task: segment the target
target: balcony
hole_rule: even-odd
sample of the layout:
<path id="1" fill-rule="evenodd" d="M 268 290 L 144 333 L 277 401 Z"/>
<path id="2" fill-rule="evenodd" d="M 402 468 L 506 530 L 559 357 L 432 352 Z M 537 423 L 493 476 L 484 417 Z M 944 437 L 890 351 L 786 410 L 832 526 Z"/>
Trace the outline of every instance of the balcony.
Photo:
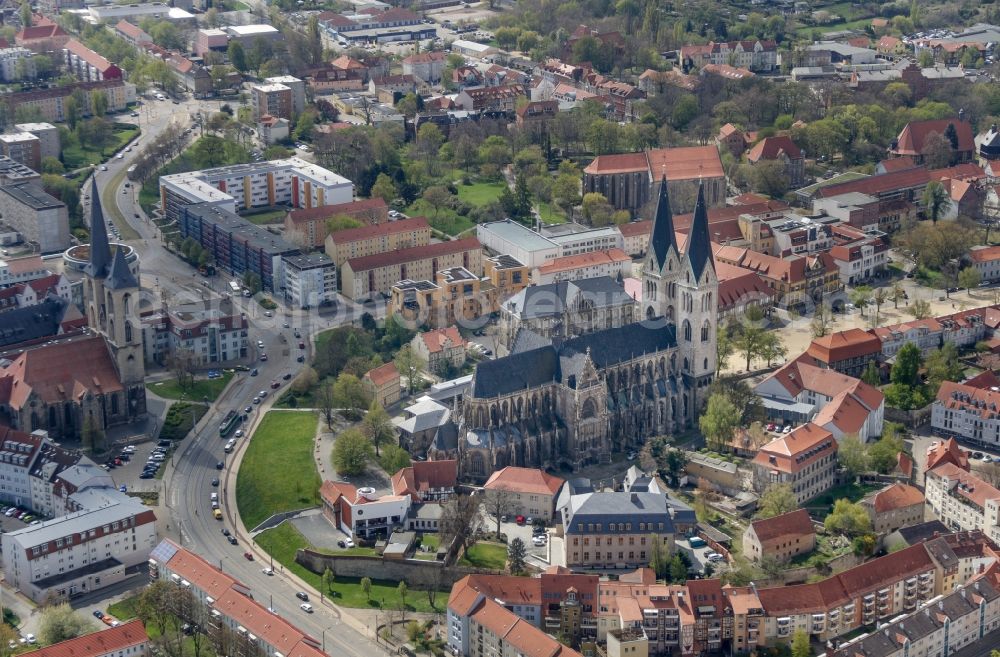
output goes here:
<path id="1" fill-rule="evenodd" d="M 780 627 L 789 625 L 791 621 L 791 617 L 779 617 L 777 620 L 777 625 Z"/>

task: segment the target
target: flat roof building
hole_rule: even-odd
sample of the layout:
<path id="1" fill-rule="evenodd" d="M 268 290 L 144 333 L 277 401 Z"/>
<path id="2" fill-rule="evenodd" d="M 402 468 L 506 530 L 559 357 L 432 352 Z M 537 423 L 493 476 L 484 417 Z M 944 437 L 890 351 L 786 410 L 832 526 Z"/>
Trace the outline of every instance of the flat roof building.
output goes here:
<path id="1" fill-rule="evenodd" d="M 559 244 L 521 224 L 509 220 L 479 224 L 476 229 L 477 238 L 482 245 L 494 253 L 511 256 L 531 269 L 539 267 L 561 256 L 561 248 Z"/>
<path id="2" fill-rule="evenodd" d="M 337 292 L 337 265 L 330 257 L 323 253 L 293 254 L 283 256 L 282 261 L 284 295 L 286 301 L 291 307 L 306 308 L 331 302 L 335 300 Z"/>

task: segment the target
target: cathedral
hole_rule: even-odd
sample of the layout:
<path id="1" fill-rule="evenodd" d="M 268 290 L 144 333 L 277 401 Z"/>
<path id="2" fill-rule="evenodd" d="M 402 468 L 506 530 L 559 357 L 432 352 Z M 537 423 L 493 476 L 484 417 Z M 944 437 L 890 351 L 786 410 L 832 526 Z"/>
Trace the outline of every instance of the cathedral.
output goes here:
<path id="1" fill-rule="evenodd" d="M 23 431 L 46 430 L 55 439 L 78 439 L 85 424 L 100 430 L 134 421 L 146 413 L 142 337 L 138 314 L 140 286 L 136 275 L 126 261 L 124 248 L 111 247 L 95 180 L 90 193 L 92 204 L 90 255 L 83 282 L 84 311 L 87 318 L 87 331 L 39 346 L 29 347 L 10 357 L 10 362 L 0 372 L 0 423 Z"/>
<path id="2" fill-rule="evenodd" d="M 510 355 L 478 364 L 454 428 L 443 427 L 429 448 L 429 459 L 458 458 L 463 478 L 481 482 L 504 466 L 577 469 L 585 464 L 610 461 L 612 453 L 639 449 L 649 437 L 672 434 L 694 424 L 716 370 L 716 329 L 718 285 L 711 248 L 704 194 L 699 190 L 692 226 L 682 250 L 677 244 L 665 177 L 660 183 L 648 254 L 642 267 L 642 321 L 566 339 L 546 339 L 523 328 L 514 339 Z"/>

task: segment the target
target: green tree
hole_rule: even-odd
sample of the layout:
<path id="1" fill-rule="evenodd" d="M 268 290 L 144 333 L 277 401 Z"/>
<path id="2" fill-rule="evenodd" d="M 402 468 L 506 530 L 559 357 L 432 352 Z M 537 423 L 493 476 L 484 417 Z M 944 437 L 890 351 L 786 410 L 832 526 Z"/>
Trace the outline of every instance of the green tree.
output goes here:
<path id="1" fill-rule="evenodd" d="M 243 286 L 253 294 L 256 294 L 260 292 L 262 288 L 262 284 L 261 277 L 257 273 L 250 271 L 246 271 L 242 278 Z"/>
<path id="2" fill-rule="evenodd" d="M 56 174 L 60 175 L 65 172 L 65 168 L 58 158 L 51 156 L 46 156 L 41 160 L 42 173 L 51 174 Z"/>
<path id="3" fill-rule="evenodd" d="M 405 344 L 397 353 L 394 359 L 397 369 L 402 377 L 406 379 L 406 385 L 408 394 L 412 394 L 417 379 L 421 370 L 425 368 L 425 363 L 418 353 L 413 349 L 411 345 Z"/>
<path id="4" fill-rule="evenodd" d="M 227 51 L 227 55 L 230 63 L 235 69 L 241 73 L 246 73 L 249 69 L 245 51 L 240 41 L 236 40 L 229 41 Z"/>
<path id="5" fill-rule="evenodd" d="M 343 475 L 357 475 L 363 472 L 372 453 L 371 443 L 359 429 L 351 428 L 341 433 L 336 439 L 332 453 L 332 462 L 338 474 Z"/>
<path id="6" fill-rule="evenodd" d="M 709 397 L 705 410 L 699 419 L 699 427 L 704 436 L 709 447 L 716 450 L 722 450 L 731 440 L 735 430 L 739 425 L 740 413 L 727 396 L 716 392 Z"/>
<path id="7" fill-rule="evenodd" d="M 877 387 L 881 385 L 881 377 L 877 367 L 874 361 L 870 361 L 861 376 L 861 380 L 874 387 Z"/>
<path id="8" fill-rule="evenodd" d="M 981 275 L 979 271 L 973 267 L 969 266 L 961 270 L 958 275 L 958 283 L 960 287 L 964 287 L 969 291 L 973 288 L 978 286 L 981 280 Z"/>
<path id="9" fill-rule="evenodd" d="M 71 95 L 64 100 L 64 114 L 67 125 L 71 131 L 75 131 L 76 129 L 80 114 L 80 108 L 78 100 L 73 96 Z"/>
<path id="10" fill-rule="evenodd" d="M 327 594 L 331 594 L 333 591 L 333 585 L 335 581 L 335 576 L 332 570 L 328 566 L 324 571 L 322 576 L 322 580 L 327 593 Z"/>
<path id="11" fill-rule="evenodd" d="M 43 644 L 48 645 L 74 638 L 83 634 L 87 627 L 87 623 L 82 616 L 78 615 L 67 602 L 45 607 L 42 611 L 39 622 L 38 637 Z"/>
<path id="12" fill-rule="evenodd" d="M 582 213 L 587 222 L 596 227 L 609 225 L 613 212 L 613 207 L 604 195 L 596 192 L 584 194 L 582 201 Z"/>
<path id="13" fill-rule="evenodd" d="M 965 369 L 959 358 L 958 350 L 954 343 L 949 341 L 930 353 L 925 360 L 925 371 L 928 384 L 935 393 L 943 381 L 958 381 L 963 378 Z"/>
<path id="14" fill-rule="evenodd" d="M 523 573 L 526 567 L 526 548 L 523 540 L 519 537 L 515 537 L 509 544 L 508 549 L 508 569 L 511 574 L 516 575 Z"/>
<path id="15" fill-rule="evenodd" d="M 358 416 L 361 410 L 369 404 L 367 395 L 359 378 L 351 373 L 341 372 L 334 384 L 333 389 L 334 401 L 337 407 L 346 410 L 348 414 Z"/>
<path id="16" fill-rule="evenodd" d="M 764 336 L 766 332 L 763 327 L 752 323 L 748 323 L 739 328 L 734 341 L 734 346 L 744 355 L 746 364 L 746 369 L 749 373 L 752 359 L 760 356 L 762 346 L 765 340 Z"/>
<path id="17" fill-rule="evenodd" d="M 388 204 L 398 196 L 398 192 L 396 186 L 391 177 L 384 173 L 379 173 L 371 189 L 371 198 L 382 198 Z"/>
<path id="18" fill-rule="evenodd" d="M 854 503 L 847 499 L 838 499 L 835 503 L 831 512 L 824 520 L 824 526 L 828 532 L 844 534 L 852 537 L 861 535 L 871 530 L 871 522 L 868 513 L 860 504 Z"/>
<path id="19" fill-rule="evenodd" d="M 395 438 L 395 432 L 389 416 L 382 405 L 376 400 L 372 400 L 367 413 L 362 423 L 364 432 L 371 442 L 375 449 L 376 457 L 380 455 L 380 449 L 381 445 L 386 444 Z"/>
<path id="20" fill-rule="evenodd" d="M 671 556 L 668 549 L 663 544 L 663 539 L 655 534 L 651 534 L 648 539 L 650 546 L 650 557 L 649 566 L 655 573 L 658 578 L 665 577 L 669 571 Z"/>
<path id="21" fill-rule="evenodd" d="M 925 216 L 931 220 L 933 224 L 936 224 L 946 206 L 950 201 L 948 193 L 941 182 L 935 180 L 928 183 L 922 195 L 922 203 L 924 210 Z"/>
<path id="22" fill-rule="evenodd" d="M 408 587 L 405 581 L 400 581 L 397 587 L 397 593 L 400 597 L 401 605 L 405 610 L 406 607 L 406 598 L 408 594 Z"/>
<path id="23" fill-rule="evenodd" d="M 688 571 L 687 566 L 681 558 L 680 553 L 675 553 L 670 562 L 669 573 L 671 582 L 681 584 L 686 582 Z"/>
<path id="24" fill-rule="evenodd" d="M 917 299 L 909 306 L 908 311 L 915 319 L 925 319 L 931 316 L 932 312 L 930 302 L 924 299 Z"/>
<path id="25" fill-rule="evenodd" d="M 921 362 L 921 353 L 919 348 L 912 342 L 908 342 L 897 352 L 896 359 L 890 372 L 890 381 L 895 384 L 900 384 L 912 387 L 919 384 L 919 370 Z"/>
<path id="26" fill-rule="evenodd" d="M 813 653 L 810 642 L 809 636 L 804 630 L 800 629 L 795 631 L 791 644 L 791 657 L 812 657 Z"/>
<path id="27" fill-rule="evenodd" d="M 108 108 L 108 98 L 106 94 L 103 90 L 95 90 L 91 92 L 90 99 L 93 114 L 98 117 L 104 117 Z"/>
<path id="28" fill-rule="evenodd" d="M 32 18 L 32 10 L 29 2 L 26 1 L 21 3 L 19 10 L 19 15 L 22 27 L 26 28 L 31 27 L 33 23 Z"/>
<path id="29" fill-rule="evenodd" d="M 862 318 L 864 317 L 865 311 L 865 307 L 872 301 L 873 293 L 871 287 L 866 285 L 862 285 L 853 289 L 850 294 L 852 304 L 860 310 Z"/>
<path id="30" fill-rule="evenodd" d="M 764 519 L 784 514 L 796 510 L 799 506 L 797 499 L 790 485 L 779 483 L 770 483 L 762 493 L 758 502 L 756 517 Z"/>
<path id="31" fill-rule="evenodd" d="M 784 358 L 787 353 L 787 349 L 783 343 L 780 336 L 774 332 L 765 332 L 761 337 L 761 343 L 759 349 L 759 356 L 765 360 L 768 367 L 771 367 L 772 362 Z"/>
<path id="32" fill-rule="evenodd" d="M 847 472 L 852 479 L 868 470 L 868 459 L 867 448 L 856 434 L 843 437 L 840 441 L 838 448 L 838 462 Z"/>
<path id="33" fill-rule="evenodd" d="M 372 582 L 370 578 L 366 576 L 361 579 L 360 584 L 362 591 L 366 594 L 366 598 L 370 603 L 371 597 Z"/>
<path id="34" fill-rule="evenodd" d="M 409 453 L 404 449 L 396 445 L 390 444 L 385 446 L 379 459 L 379 462 L 385 472 L 390 475 L 397 473 L 398 471 L 411 465 L 411 461 Z"/>
<path id="35" fill-rule="evenodd" d="M 869 462 L 871 468 L 883 474 L 890 472 L 897 464 L 899 454 L 903 449 L 904 445 L 901 437 L 888 427 L 893 423 L 886 423 L 882 437 L 868 448 Z"/>

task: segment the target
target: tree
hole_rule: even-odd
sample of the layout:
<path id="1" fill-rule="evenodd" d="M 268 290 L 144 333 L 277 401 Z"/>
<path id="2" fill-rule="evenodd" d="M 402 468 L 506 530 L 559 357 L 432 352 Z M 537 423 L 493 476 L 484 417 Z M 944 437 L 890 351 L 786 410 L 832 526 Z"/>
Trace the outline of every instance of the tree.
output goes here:
<path id="1" fill-rule="evenodd" d="M 241 73 L 245 73 L 249 70 L 246 53 L 240 41 L 236 40 L 229 41 L 227 51 L 227 55 L 230 63 L 235 69 Z"/>
<path id="2" fill-rule="evenodd" d="M 727 396 L 715 392 L 709 398 L 705 410 L 699 420 L 699 428 L 704 435 L 710 448 L 721 451 L 725 445 L 729 444 L 735 430 L 739 425 L 740 413 Z"/>
<path id="3" fill-rule="evenodd" d="M 332 460 L 337 473 L 343 475 L 357 475 L 364 471 L 368 460 L 372 454 L 371 444 L 361 431 L 355 428 L 350 428 L 341 433 L 336 439 L 332 453 Z"/>
<path id="4" fill-rule="evenodd" d="M 60 603 L 43 609 L 40 617 L 38 635 L 42 643 L 47 645 L 71 639 L 81 635 L 87 628 L 87 624 L 83 617 L 77 614 L 68 603 Z"/>
<path id="5" fill-rule="evenodd" d="M 19 15 L 22 27 L 25 28 L 31 27 L 33 23 L 32 18 L 32 10 L 29 2 L 26 1 L 21 3 L 19 10 Z"/>
<path id="6" fill-rule="evenodd" d="M 425 190 L 422 197 L 426 202 L 435 219 L 437 218 L 441 210 L 447 208 L 454 197 L 448 189 L 442 185 L 434 185 Z"/>
<path id="7" fill-rule="evenodd" d="M 363 429 L 365 433 L 374 446 L 376 457 L 380 455 L 380 445 L 387 443 L 395 437 L 395 432 L 389 416 L 380 403 L 376 400 L 372 400 L 367 413 L 363 421 Z"/>
<path id="8" fill-rule="evenodd" d="M 516 537 L 509 543 L 508 550 L 508 569 L 511 574 L 516 575 L 523 573 L 526 567 L 525 559 L 526 555 L 526 548 L 523 541 L 520 537 Z"/>
<path id="9" fill-rule="evenodd" d="M 398 471 L 411 465 L 411 461 L 409 453 L 404 449 L 398 446 L 390 444 L 384 448 L 379 459 L 380 464 L 385 472 L 391 475 L 398 472 Z"/>
<path id="10" fill-rule="evenodd" d="M 90 101 L 93 114 L 98 117 L 104 117 L 107 111 L 109 103 L 107 95 L 103 90 L 95 90 L 91 92 Z"/>
<path id="11" fill-rule="evenodd" d="M 872 296 L 872 303 L 875 307 L 875 314 L 872 320 L 874 326 L 877 327 L 879 323 L 880 312 L 881 306 L 885 304 L 890 298 L 890 291 L 883 287 L 879 287 L 874 292 Z"/>
<path id="12" fill-rule="evenodd" d="M 327 379 L 319 386 L 316 394 L 316 398 L 323 416 L 326 422 L 328 429 L 332 429 L 335 405 L 334 403 L 333 382 Z"/>
<path id="13" fill-rule="evenodd" d="M 756 518 L 764 519 L 784 514 L 793 511 L 800 506 L 790 484 L 772 483 L 763 491 L 758 502 Z"/>
<path id="14" fill-rule="evenodd" d="M 791 657 L 812 657 L 813 653 L 810 643 L 809 635 L 802 629 L 795 630 L 791 644 Z"/>
<path id="15" fill-rule="evenodd" d="M 896 466 L 899 454 L 903 449 L 904 445 L 902 437 L 899 432 L 899 425 L 887 421 L 884 425 L 882 437 L 868 448 L 870 468 L 882 473 L 888 473 Z"/>
<path id="16" fill-rule="evenodd" d="M 592 225 L 596 227 L 609 225 L 613 212 L 613 208 L 604 195 L 596 192 L 592 192 L 584 195 L 582 201 L 582 212 L 585 219 Z"/>
<path id="17" fill-rule="evenodd" d="M 850 296 L 852 304 L 860 310 L 862 318 L 864 317 L 865 307 L 871 302 L 873 294 L 870 286 L 862 285 L 855 288 L 851 291 Z"/>
<path id="18" fill-rule="evenodd" d="M 932 312 L 931 306 L 929 301 L 922 299 L 917 299 L 909 307 L 908 311 L 915 319 L 925 319 L 931 316 Z"/>
<path id="19" fill-rule="evenodd" d="M 655 573 L 658 579 L 666 576 L 669 571 L 671 555 L 668 549 L 663 544 L 662 538 L 655 534 L 651 534 L 648 538 L 650 548 L 650 557 L 649 566 Z"/>
<path id="20" fill-rule="evenodd" d="M 251 271 L 246 271 L 242 278 L 243 286 L 248 289 L 249 289 L 252 294 L 256 294 L 260 292 L 262 288 L 262 283 L 260 275 Z"/>
<path id="21" fill-rule="evenodd" d="M 667 473 L 669 486 L 675 487 L 678 485 L 680 475 L 688 461 L 685 453 L 682 449 L 670 448 L 665 454 L 663 460 L 663 466 Z"/>
<path id="22" fill-rule="evenodd" d="M 969 266 L 961 270 L 958 275 L 958 285 L 967 289 L 967 291 L 971 292 L 971 288 L 977 287 L 981 280 L 981 275 L 979 271 L 973 267 Z"/>
<path id="23" fill-rule="evenodd" d="M 335 581 L 335 576 L 332 570 L 328 566 L 324 571 L 322 576 L 322 580 L 327 593 L 329 594 L 333 592 L 333 585 Z"/>
<path id="24" fill-rule="evenodd" d="M 931 220 L 935 226 L 946 206 L 950 201 L 949 194 L 941 182 L 935 180 L 929 182 L 925 188 L 922 197 L 922 203 L 924 210 L 925 216 Z"/>
<path id="25" fill-rule="evenodd" d="M 67 125 L 71 131 L 75 131 L 77 126 L 80 114 L 80 105 L 78 99 L 71 95 L 64 100 L 64 114 Z"/>
<path id="26" fill-rule="evenodd" d="M 761 337 L 761 343 L 759 349 L 759 353 L 760 357 L 764 358 L 768 367 L 770 367 L 773 361 L 784 358 L 787 353 L 787 349 L 783 343 L 780 336 L 774 332 L 765 332 Z"/>
<path id="27" fill-rule="evenodd" d="M 838 448 L 838 462 L 847 472 L 852 479 L 868 470 L 868 457 L 866 447 L 855 433 L 841 438 Z"/>
<path id="28" fill-rule="evenodd" d="M 871 522 L 868 513 L 860 504 L 854 503 L 847 499 L 840 499 L 835 502 L 832 512 L 824 519 L 824 526 L 828 532 L 844 534 L 851 537 L 858 536 L 871 531 Z"/>
<path id="29" fill-rule="evenodd" d="M 389 203 L 398 197 L 398 192 L 395 184 L 392 179 L 386 173 L 379 173 L 372 187 L 370 193 L 372 198 L 380 198 Z"/>
<path id="30" fill-rule="evenodd" d="M 921 154 L 924 158 L 924 165 L 930 169 L 937 169 L 946 167 L 950 165 L 952 157 L 952 145 L 948 138 L 940 133 L 932 131 L 925 136 L 924 143 Z"/>
<path id="31" fill-rule="evenodd" d="M 960 381 L 964 374 L 964 366 L 959 360 L 958 350 L 954 343 L 949 341 L 945 343 L 939 348 L 928 354 L 924 364 L 927 382 L 933 391 L 937 390 L 944 381 Z"/>
<path id="32" fill-rule="evenodd" d="M 727 376 L 718 378 L 712 382 L 708 390 L 708 396 L 718 393 L 724 395 L 740 413 L 738 421 L 740 427 L 764 419 L 764 409 L 760 398 L 754 390 L 746 381 L 733 376 Z"/>
<path id="33" fill-rule="evenodd" d="M 728 330 L 724 329 L 717 332 L 716 341 L 716 374 L 718 378 L 720 372 L 728 366 L 728 360 L 734 350 L 734 345 L 732 339 Z"/>
<path id="34" fill-rule="evenodd" d="M 372 582 L 370 578 L 366 576 L 361 579 L 360 584 L 362 591 L 366 594 L 366 599 L 370 602 L 371 597 L 370 597 L 372 585 Z"/>
<path id="35" fill-rule="evenodd" d="M 511 513 L 514 507 L 515 497 L 515 493 L 502 483 L 485 490 L 484 500 L 483 503 L 488 513 L 494 517 L 496 522 L 496 532 L 499 537 L 500 529 L 501 518 Z"/>
<path id="36" fill-rule="evenodd" d="M 397 587 L 397 593 L 400 598 L 402 608 L 405 609 L 406 607 L 406 598 L 408 594 L 408 587 L 405 581 L 401 580 Z"/>
<path id="37" fill-rule="evenodd" d="M 736 335 L 734 342 L 734 346 L 744 355 L 746 362 L 746 371 L 750 371 L 751 363 L 752 359 L 760 356 L 761 345 L 763 344 L 765 331 L 762 327 L 754 324 L 747 323 L 740 328 Z"/>
<path id="38" fill-rule="evenodd" d="M 411 345 L 405 344 L 397 353 L 394 359 L 397 369 L 402 377 L 406 378 L 408 394 L 412 394 L 417 377 L 425 365 L 420 355 L 413 349 Z"/>
<path id="39" fill-rule="evenodd" d="M 890 381 L 895 384 L 901 384 L 912 387 L 919 384 L 919 372 L 921 357 L 920 349 L 913 342 L 908 342 L 897 352 L 896 359 L 890 372 Z"/>
<path id="40" fill-rule="evenodd" d="M 820 304 L 816 306 L 815 313 L 810 323 L 810 330 L 814 338 L 824 337 L 829 331 L 833 318 L 832 311 L 828 305 L 824 304 Z"/>
<path id="41" fill-rule="evenodd" d="M 346 410 L 348 414 L 357 417 L 362 409 L 368 405 L 367 395 L 359 378 L 352 374 L 342 371 L 334 383 L 333 390 L 334 401 L 337 408 Z"/>
<path id="42" fill-rule="evenodd" d="M 669 574 L 671 582 L 681 584 L 686 582 L 688 571 L 688 567 L 681 558 L 679 551 L 671 559 L 669 567 Z"/>
<path id="43" fill-rule="evenodd" d="M 318 375 L 315 369 L 310 366 L 305 366 L 293 382 L 291 387 L 294 392 L 299 395 L 306 395 L 318 382 Z"/>
<path id="44" fill-rule="evenodd" d="M 439 523 L 439 533 L 441 537 L 441 545 L 445 550 L 457 540 L 461 541 L 463 546 L 468 547 L 476 542 L 476 534 L 479 530 L 482 522 L 481 505 L 481 495 L 455 495 L 442 505 L 441 516 Z"/>
<path id="45" fill-rule="evenodd" d="M 751 174 L 750 178 L 753 191 L 773 197 L 782 197 L 788 190 L 789 181 L 783 162 L 776 160 L 765 160 L 759 162 L 751 167 Z"/>

